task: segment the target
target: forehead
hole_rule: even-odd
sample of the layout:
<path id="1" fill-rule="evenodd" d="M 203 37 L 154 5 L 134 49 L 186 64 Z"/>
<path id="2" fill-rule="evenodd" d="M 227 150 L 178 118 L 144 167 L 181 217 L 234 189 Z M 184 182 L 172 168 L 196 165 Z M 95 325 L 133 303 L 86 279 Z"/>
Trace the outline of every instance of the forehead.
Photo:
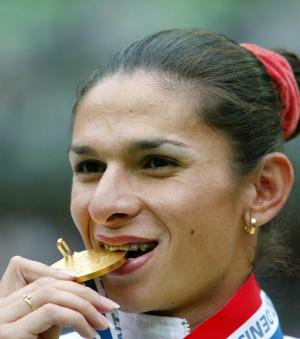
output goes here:
<path id="1" fill-rule="evenodd" d="M 162 86 L 158 79 L 154 76 L 143 72 L 139 72 L 132 75 L 120 74 L 116 74 L 103 79 L 94 86 L 82 99 L 77 108 L 73 133 L 73 139 L 88 139 L 97 134 L 109 139 L 116 136 L 123 138 L 154 137 L 169 136 L 186 137 L 188 134 L 190 138 L 200 134 L 208 134 L 212 132 L 201 120 L 195 112 L 195 108 L 199 101 L 198 93 L 194 90 L 186 87 L 171 89 Z"/>

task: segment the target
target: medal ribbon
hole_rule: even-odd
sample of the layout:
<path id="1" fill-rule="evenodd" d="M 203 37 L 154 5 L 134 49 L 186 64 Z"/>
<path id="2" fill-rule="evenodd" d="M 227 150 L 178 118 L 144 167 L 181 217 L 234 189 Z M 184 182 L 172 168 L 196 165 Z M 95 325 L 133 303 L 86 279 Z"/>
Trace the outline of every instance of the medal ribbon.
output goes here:
<path id="1" fill-rule="evenodd" d="M 257 338 L 282 339 L 283 337 L 277 314 L 270 300 L 265 293 L 261 290 L 256 281 L 254 275 L 251 275 L 247 281 L 227 303 L 222 309 L 205 321 L 192 331 L 193 332 L 184 338 L 189 339 L 200 339 L 204 338 L 217 339 L 252 339 Z"/>

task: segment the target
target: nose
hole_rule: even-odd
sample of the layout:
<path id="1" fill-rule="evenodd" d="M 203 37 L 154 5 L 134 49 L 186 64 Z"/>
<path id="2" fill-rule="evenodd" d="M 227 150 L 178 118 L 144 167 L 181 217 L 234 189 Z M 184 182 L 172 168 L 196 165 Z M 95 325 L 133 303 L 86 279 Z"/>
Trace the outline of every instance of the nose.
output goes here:
<path id="1" fill-rule="evenodd" d="M 107 168 L 99 181 L 88 206 L 90 216 L 95 223 L 104 225 L 108 227 L 115 228 L 122 227 L 123 224 L 138 215 L 141 210 L 141 203 L 139 198 L 135 192 L 130 181 L 130 176 L 115 168 L 111 168 L 111 169 Z"/>

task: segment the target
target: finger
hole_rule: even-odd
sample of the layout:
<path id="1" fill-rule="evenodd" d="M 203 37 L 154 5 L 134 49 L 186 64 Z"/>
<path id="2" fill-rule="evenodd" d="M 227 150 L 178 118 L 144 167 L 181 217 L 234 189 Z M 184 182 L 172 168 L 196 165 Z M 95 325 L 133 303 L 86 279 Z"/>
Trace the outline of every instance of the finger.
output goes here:
<path id="1" fill-rule="evenodd" d="M 36 336 L 48 330 L 53 326 L 66 327 L 71 327 L 78 331 L 80 335 L 86 338 L 94 338 L 96 335 L 96 331 L 89 324 L 86 320 L 83 315 L 73 310 L 68 309 L 57 305 L 50 304 L 46 304 L 40 308 L 15 322 L 11 324 L 14 327 L 15 333 L 20 333 L 29 334 L 33 336 Z"/>
<path id="2" fill-rule="evenodd" d="M 52 286 L 59 280 L 48 277 L 44 277 L 40 278 L 34 282 L 19 289 L 13 292 L 7 296 L 3 298 L 0 298 L 0 309 L 21 299 L 23 295 L 30 295 L 37 290 L 46 288 L 48 286 Z"/>
<path id="3" fill-rule="evenodd" d="M 24 258 L 19 256 L 14 256 L 16 257 L 11 258 L 10 262 L 5 272 L 1 281 L 1 285 L 0 296 L 6 296 L 16 290 L 33 282 L 42 277 L 50 277 L 55 279 L 72 280 L 75 278 L 75 273 L 63 270 L 58 270 L 41 263 Z"/>
<path id="4" fill-rule="evenodd" d="M 37 291 L 41 290 L 46 295 L 48 294 L 47 289 L 50 288 L 56 288 L 56 289 L 72 293 L 86 300 L 94 306 L 98 310 L 103 313 L 107 313 L 119 308 L 119 305 L 107 298 L 102 296 L 97 292 L 88 287 L 79 284 L 71 281 L 62 281 L 50 278 L 43 277 L 39 279 L 33 283 L 22 288 L 14 292 L 5 298 L 0 299 L 0 310 L 15 302 L 19 302 L 24 294 L 33 296 Z"/>
<path id="5" fill-rule="evenodd" d="M 82 298 L 85 299 L 95 306 L 98 310 L 104 313 L 111 312 L 116 309 L 120 309 L 120 305 L 110 299 L 105 297 L 101 295 L 96 291 L 86 286 L 76 283 L 68 281 L 57 281 L 56 283 L 56 287 L 62 290 L 67 291 L 73 293 Z"/>
<path id="6" fill-rule="evenodd" d="M 30 294 L 30 299 L 26 302 L 23 297 L 25 293 L 23 292 L 29 290 L 29 285 L 22 289 L 23 294 L 18 291 L 13 294 L 14 299 L 10 296 L 6 298 L 6 302 L 2 302 L 1 312 L 3 315 L 0 320 L 0 324 L 3 323 L 15 321 L 25 316 L 32 311 L 31 305 L 36 309 L 46 304 L 54 304 L 69 308 L 81 313 L 94 328 L 101 328 L 107 325 L 106 318 L 98 312 L 112 312 L 112 307 L 105 304 L 103 306 L 103 300 L 110 300 L 100 296 L 94 291 L 87 287 L 78 285 L 77 283 L 67 282 L 62 283 L 53 279 L 43 278 L 42 280 L 42 285 L 40 289 L 34 288 Z M 39 283 L 37 282 L 30 285 L 36 285 Z M 99 299 L 98 303 L 94 299 Z M 55 282 L 51 285 L 52 280 Z M 63 289 L 59 289 L 59 287 L 63 287 Z"/>
<path id="7" fill-rule="evenodd" d="M 26 303 L 22 297 L 19 298 L 19 299 L 12 303 L 5 303 L 7 304 L 2 303 L 2 306 L 0 311 L 1 315 L 0 320 L 0 325 L 5 324 L 16 321 L 30 313 L 32 310 L 30 307 L 30 305 Z"/>
<path id="8" fill-rule="evenodd" d="M 108 324 L 107 320 L 91 303 L 84 299 L 72 293 L 67 292 L 63 291 L 59 291 L 55 290 L 52 295 L 48 294 L 47 295 L 44 301 L 45 304 L 50 302 L 67 308 L 72 309 L 83 315 L 90 325 L 94 328 L 101 328 L 99 329 L 107 328 Z"/>
<path id="9" fill-rule="evenodd" d="M 85 318 L 93 328 L 103 328 L 107 327 L 107 320 L 91 303 L 73 293 L 59 290 L 52 287 L 50 287 L 44 290 L 38 290 L 31 295 L 27 301 L 22 298 L 2 309 L 3 316 L 0 320 L 0 324 L 15 321 L 27 315 L 31 312 L 47 304 L 52 304 L 61 306 L 76 311 L 84 316 Z"/>

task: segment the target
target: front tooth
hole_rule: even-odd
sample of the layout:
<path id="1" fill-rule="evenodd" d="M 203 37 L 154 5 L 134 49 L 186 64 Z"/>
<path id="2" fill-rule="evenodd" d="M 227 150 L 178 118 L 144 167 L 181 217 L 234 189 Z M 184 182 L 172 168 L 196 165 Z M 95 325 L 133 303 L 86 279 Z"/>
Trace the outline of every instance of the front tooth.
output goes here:
<path id="1" fill-rule="evenodd" d="M 152 243 L 145 243 L 135 244 L 117 245 L 111 245 L 104 243 L 102 243 L 102 247 L 103 245 L 105 249 L 111 251 L 117 251 L 121 250 L 126 251 L 139 251 L 137 250 L 145 251 L 148 249 L 154 248 L 156 246 Z"/>
<path id="2" fill-rule="evenodd" d="M 119 250 L 119 247 L 117 246 L 107 244 L 103 243 L 102 245 L 103 245 L 105 249 L 111 251 L 115 251 Z"/>
<path id="3" fill-rule="evenodd" d="M 142 251 L 146 251 L 148 247 L 148 245 L 146 244 L 141 244 L 140 246 L 139 244 L 139 249 Z"/>

